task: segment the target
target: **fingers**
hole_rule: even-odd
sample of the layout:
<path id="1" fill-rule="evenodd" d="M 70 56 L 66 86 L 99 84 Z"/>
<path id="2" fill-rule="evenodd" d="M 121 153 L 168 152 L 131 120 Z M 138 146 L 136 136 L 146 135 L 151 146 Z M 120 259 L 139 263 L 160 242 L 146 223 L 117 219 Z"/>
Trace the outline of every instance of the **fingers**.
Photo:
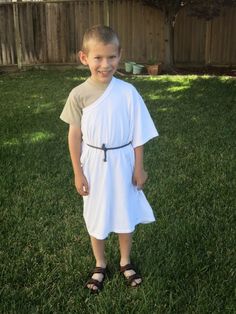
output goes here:
<path id="1" fill-rule="evenodd" d="M 82 180 L 76 180 L 75 178 L 75 184 L 77 192 L 82 196 L 85 196 L 89 194 L 89 188 L 88 183 L 85 177 L 83 177 Z"/>
<path id="2" fill-rule="evenodd" d="M 146 181 L 147 181 L 148 176 L 146 171 L 142 171 L 144 172 L 140 175 L 135 175 L 133 176 L 133 180 L 132 180 L 134 185 L 137 187 L 137 190 L 142 190 Z"/>
<path id="3" fill-rule="evenodd" d="M 89 186 L 87 180 L 86 181 L 84 184 L 84 189 L 85 193 L 89 194 Z"/>
<path id="4" fill-rule="evenodd" d="M 86 196 L 90 193 L 89 192 L 88 186 L 83 185 L 82 187 L 77 189 L 78 193 L 82 196 Z"/>
<path id="5" fill-rule="evenodd" d="M 137 190 L 142 190 L 144 186 L 145 182 L 141 182 L 143 183 L 137 183 L 136 186 L 137 186 Z"/>
<path id="6" fill-rule="evenodd" d="M 142 190 L 143 189 L 143 185 L 137 185 L 137 190 Z"/>
<path id="7" fill-rule="evenodd" d="M 142 190 L 144 186 L 145 182 L 138 182 L 135 184 L 137 188 L 137 190 Z"/>
<path id="8" fill-rule="evenodd" d="M 135 185 L 136 187 L 137 183 L 137 182 L 134 175 L 133 174 L 132 181 L 133 185 Z"/>

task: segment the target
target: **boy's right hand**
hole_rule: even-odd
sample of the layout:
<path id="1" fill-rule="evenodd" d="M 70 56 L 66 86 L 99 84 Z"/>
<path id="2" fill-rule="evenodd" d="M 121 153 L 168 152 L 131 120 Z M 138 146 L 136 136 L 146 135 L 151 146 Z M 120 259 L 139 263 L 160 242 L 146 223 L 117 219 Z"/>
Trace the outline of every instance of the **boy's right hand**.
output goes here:
<path id="1" fill-rule="evenodd" d="M 88 183 L 86 177 L 82 174 L 83 175 L 79 175 L 75 176 L 75 186 L 77 190 L 78 193 L 82 196 L 87 196 L 89 194 L 89 190 Z"/>

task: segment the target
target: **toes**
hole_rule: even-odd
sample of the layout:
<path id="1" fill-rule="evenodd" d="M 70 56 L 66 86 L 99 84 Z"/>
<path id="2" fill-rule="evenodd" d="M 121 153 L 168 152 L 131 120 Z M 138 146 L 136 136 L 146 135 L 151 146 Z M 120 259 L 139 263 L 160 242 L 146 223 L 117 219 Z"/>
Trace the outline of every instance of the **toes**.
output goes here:
<path id="1" fill-rule="evenodd" d="M 141 278 L 137 279 L 134 279 L 131 283 L 130 285 L 133 287 L 135 287 L 141 284 L 142 280 Z M 124 272 L 124 274 L 127 279 L 131 276 L 137 273 L 133 270 L 128 270 Z"/>
<path id="2" fill-rule="evenodd" d="M 131 283 L 132 287 L 135 287 L 139 285 L 142 281 L 141 279 L 136 279 Z"/>
<path id="3" fill-rule="evenodd" d="M 135 274 L 136 273 L 132 270 L 128 270 L 124 272 L 125 277 L 127 278 Z"/>
<path id="4" fill-rule="evenodd" d="M 100 273 L 95 273 L 92 277 L 92 279 L 94 279 L 100 282 L 102 282 L 102 281 L 104 277 L 104 275 Z M 90 290 L 95 291 L 99 290 L 99 289 L 96 285 L 91 283 L 92 284 L 87 284 L 87 288 Z"/>
<path id="5" fill-rule="evenodd" d="M 87 288 L 94 291 L 98 290 L 98 288 L 94 285 L 90 284 L 86 286 L 88 287 Z"/>
<path id="6" fill-rule="evenodd" d="M 136 284 L 137 285 L 138 285 L 143 281 L 141 279 L 137 279 L 135 280 Z"/>

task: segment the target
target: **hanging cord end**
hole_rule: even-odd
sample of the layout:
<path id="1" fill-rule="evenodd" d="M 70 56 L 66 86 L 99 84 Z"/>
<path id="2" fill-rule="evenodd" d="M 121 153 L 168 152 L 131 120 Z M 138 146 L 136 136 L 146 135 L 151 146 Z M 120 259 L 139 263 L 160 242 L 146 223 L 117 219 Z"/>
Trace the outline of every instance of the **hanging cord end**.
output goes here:
<path id="1" fill-rule="evenodd" d="M 101 149 L 104 151 L 104 157 L 103 161 L 106 162 L 107 160 L 107 150 L 108 150 L 105 145 L 106 144 L 103 144 Z"/>

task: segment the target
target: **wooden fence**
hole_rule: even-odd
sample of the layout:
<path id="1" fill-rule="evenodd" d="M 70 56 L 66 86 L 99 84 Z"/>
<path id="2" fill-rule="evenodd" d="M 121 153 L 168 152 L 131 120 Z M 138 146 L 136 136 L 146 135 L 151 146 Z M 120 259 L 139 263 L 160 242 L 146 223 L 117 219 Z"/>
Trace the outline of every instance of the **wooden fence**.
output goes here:
<path id="1" fill-rule="evenodd" d="M 18 63 L 23 65 L 42 64 L 73 64 L 77 62 L 77 52 L 81 45 L 82 36 L 86 28 L 92 25 L 100 23 L 108 24 L 116 30 L 120 36 L 123 49 L 123 60 L 133 60 L 144 63 L 151 59 L 164 61 L 164 18 L 162 12 L 144 5 L 141 1 L 133 0 L 126 1 L 122 0 L 112 1 L 104 0 L 72 1 L 74 0 L 55 2 L 32 2 L 0 3 L 0 65 L 14 65 Z M 236 8 L 225 8 L 220 16 L 209 22 L 188 16 L 186 11 L 182 10 L 178 16 L 175 28 L 175 36 L 174 55 L 176 64 L 201 65 L 205 64 L 231 66 L 236 65 L 236 38 L 233 31 L 236 27 Z"/>
<path id="2" fill-rule="evenodd" d="M 222 11 L 220 16 L 211 21 L 207 21 L 188 16 L 184 10 L 178 15 L 175 30 L 175 59 L 177 63 L 200 64 L 206 64 L 232 66 L 236 66 L 236 38 L 235 34 L 236 24 L 236 8 L 225 7 Z"/>

